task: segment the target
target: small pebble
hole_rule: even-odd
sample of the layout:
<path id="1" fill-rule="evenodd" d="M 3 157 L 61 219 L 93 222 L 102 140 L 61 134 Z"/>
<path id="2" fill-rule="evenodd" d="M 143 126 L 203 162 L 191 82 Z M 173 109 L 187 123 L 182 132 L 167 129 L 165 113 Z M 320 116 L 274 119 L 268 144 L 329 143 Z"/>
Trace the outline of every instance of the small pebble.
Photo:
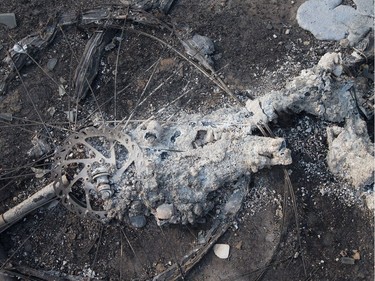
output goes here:
<path id="1" fill-rule="evenodd" d="M 236 249 L 241 250 L 242 248 L 243 242 L 241 241 L 237 243 L 235 247 Z"/>
<path id="2" fill-rule="evenodd" d="M 360 260 L 360 252 L 357 250 L 353 250 L 353 254 L 352 258 L 355 260 Z"/>
<path id="3" fill-rule="evenodd" d="M 288 35 L 290 34 L 290 29 L 286 29 L 285 34 Z"/>
<path id="4" fill-rule="evenodd" d="M 355 260 L 353 258 L 347 257 L 341 257 L 340 261 L 342 262 L 340 263 L 353 265 L 355 264 Z"/>
<path id="5" fill-rule="evenodd" d="M 156 217 L 159 219 L 163 220 L 167 220 L 171 218 L 173 214 L 173 204 L 163 204 L 158 207 L 157 206 L 156 213 Z"/>
<path id="6" fill-rule="evenodd" d="M 230 247 L 228 244 L 215 244 L 213 248 L 215 255 L 221 259 L 227 259 L 229 257 Z"/>
<path id="7" fill-rule="evenodd" d="M 141 215 L 137 215 L 139 216 L 134 216 L 130 217 L 130 222 L 133 227 L 140 228 L 144 227 L 146 224 L 146 220 L 145 216 Z"/>
<path id="8" fill-rule="evenodd" d="M 48 60 L 47 65 L 47 69 L 51 71 L 54 69 L 57 63 L 57 59 L 56 58 L 52 58 Z"/>

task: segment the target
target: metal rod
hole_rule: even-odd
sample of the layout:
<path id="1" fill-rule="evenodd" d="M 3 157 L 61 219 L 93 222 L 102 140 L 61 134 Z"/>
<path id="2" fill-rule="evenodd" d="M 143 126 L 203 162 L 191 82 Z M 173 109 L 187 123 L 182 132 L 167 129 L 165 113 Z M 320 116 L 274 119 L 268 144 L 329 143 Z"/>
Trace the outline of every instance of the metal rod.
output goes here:
<path id="1" fill-rule="evenodd" d="M 9 227 L 18 221 L 31 212 L 35 210 L 52 201 L 56 196 L 54 188 L 52 183 L 49 184 L 27 199 L 11 209 L 0 215 L 0 234 L 4 231 Z"/>

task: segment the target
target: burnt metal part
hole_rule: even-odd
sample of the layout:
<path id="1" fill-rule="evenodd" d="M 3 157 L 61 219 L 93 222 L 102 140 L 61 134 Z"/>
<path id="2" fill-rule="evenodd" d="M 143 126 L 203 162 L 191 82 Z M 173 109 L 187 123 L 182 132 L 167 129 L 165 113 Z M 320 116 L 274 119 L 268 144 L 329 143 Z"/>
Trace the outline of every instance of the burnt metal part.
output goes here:
<path id="1" fill-rule="evenodd" d="M 157 18 L 152 14 L 142 9 L 127 7 L 116 5 L 112 5 L 110 6 L 104 6 L 97 8 L 83 11 L 77 18 L 76 23 L 81 26 L 109 26 L 113 20 L 124 20 L 140 24 L 154 26 L 162 26 L 163 22 Z M 73 22 L 75 21 L 68 18 L 68 21 Z"/>
<path id="2" fill-rule="evenodd" d="M 97 75 L 99 69 L 100 63 L 101 58 L 106 46 L 111 42 L 116 31 L 109 29 L 104 30 L 95 32 L 92 36 L 87 43 L 85 48 L 84 53 L 76 69 L 73 80 L 75 87 L 76 98 L 80 100 L 84 98 L 91 87 L 91 85 Z"/>
<path id="3" fill-rule="evenodd" d="M 106 201 L 112 196 L 114 191 L 122 186 L 122 181 L 125 180 L 127 171 L 131 165 L 137 166 L 137 161 L 141 156 L 141 152 L 137 144 L 131 141 L 130 137 L 118 130 L 104 126 L 100 129 L 92 128 L 86 128 L 77 133 L 73 134 L 68 138 L 63 146 L 56 152 L 55 159 L 55 165 L 51 175 L 54 180 L 54 188 L 57 195 L 68 209 L 83 217 L 87 217 L 105 222 L 107 221 L 107 212 L 103 207 Z"/>
<path id="4" fill-rule="evenodd" d="M 131 0 L 125 2 L 129 2 L 130 5 L 140 9 L 147 10 L 158 9 L 162 11 L 167 14 L 171 8 L 174 2 L 174 0 Z"/>
<path id="5" fill-rule="evenodd" d="M 57 24 L 56 20 L 52 19 L 47 24 L 45 28 L 40 31 L 27 36 L 14 44 L 14 46 L 8 51 L 8 55 L 3 61 L 9 65 L 8 73 L 5 77 L 4 81 L 1 82 L 0 90 L 0 94 L 6 91 L 9 82 L 16 76 L 17 72 L 21 69 L 28 63 L 33 61 L 37 55 L 49 45 L 54 39 L 57 32 Z"/>
<path id="6" fill-rule="evenodd" d="M 6 267 L 0 270 L 0 281 L 26 280 L 32 280 L 55 281 L 82 281 L 82 276 L 69 275 L 56 271 L 39 270 L 25 266 L 18 266 L 14 267 L 13 266 L 9 267 Z M 95 281 L 100 280 L 97 278 L 90 278 L 90 280 Z M 5 279 L 4 276 L 11 278 L 13 279 Z"/>
<path id="7" fill-rule="evenodd" d="M 16 70 L 20 71 L 27 62 L 31 61 L 35 61 L 34 57 L 51 43 L 59 30 L 63 26 L 75 24 L 80 27 L 86 27 L 95 26 L 97 29 L 87 43 L 83 54 L 74 75 L 73 82 L 76 101 L 82 100 L 91 89 L 91 85 L 98 73 L 101 58 L 105 50 L 105 47 L 110 43 L 120 26 L 117 21 L 127 21 L 139 24 L 168 29 L 172 32 L 172 28 L 158 18 L 142 9 L 134 7 L 117 5 L 111 5 L 83 11 L 78 14 L 71 12 L 64 13 L 59 18 L 58 22 L 50 22 L 43 31 L 26 37 L 14 45 L 5 61 L 10 64 L 11 68 L 4 81 L 0 81 L 0 93 L 5 92 L 9 83 L 15 76 L 17 72 Z M 213 62 L 208 53 L 203 50 L 208 46 L 213 53 L 213 43 L 207 44 L 208 38 L 200 35 L 195 35 L 191 38 L 182 39 L 180 34 L 176 34 L 189 56 L 200 63 L 201 66 L 210 73 L 214 74 Z M 158 2 L 157 6 L 170 8 L 173 1 L 142 1 L 149 3 L 152 7 Z M 229 89 L 222 87 L 222 88 L 233 96 Z M 216 80 L 221 80 L 217 76 Z"/>
<path id="8" fill-rule="evenodd" d="M 55 17 L 49 21 L 44 29 L 27 36 L 14 44 L 14 46 L 9 50 L 4 62 L 9 65 L 9 69 L 7 73 L 0 83 L 0 94 L 4 94 L 10 81 L 18 74 L 16 70 L 20 71 L 27 63 L 34 62 L 39 53 L 43 51 L 54 39 L 61 27 L 75 24 L 81 26 L 89 27 L 91 25 L 101 28 L 93 36 L 87 44 L 80 65 L 80 69 L 86 73 L 77 78 L 78 90 L 79 98 L 84 97 L 89 87 L 87 83 L 91 83 L 97 74 L 97 68 L 106 43 L 108 44 L 112 39 L 116 31 L 110 29 L 108 26 L 114 20 L 123 20 L 145 25 L 160 27 L 168 27 L 163 22 L 151 14 L 141 9 L 122 5 L 112 5 L 110 6 L 86 10 L 80 13 L 71 12 L 67 12 Z M 81 82 L 86 82 L 78 85 Z"/>
<path id="9" fill-rule="evenodd" d="M 47 203 L 55 199 L 56 197 L 54 190 L 53 184 L 50 184 L 45 187 L 13 208 L 4 213 L 0 217 L 0 234 L 4 231 L 9 227 L 18 221 L 31 212 L 43 206 Z"/>

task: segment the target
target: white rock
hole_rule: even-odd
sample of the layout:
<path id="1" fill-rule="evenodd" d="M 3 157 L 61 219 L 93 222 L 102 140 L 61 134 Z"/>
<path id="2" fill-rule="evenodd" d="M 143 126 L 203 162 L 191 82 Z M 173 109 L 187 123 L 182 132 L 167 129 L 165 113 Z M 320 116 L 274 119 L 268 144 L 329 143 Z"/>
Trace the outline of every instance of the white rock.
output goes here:
<path id="1" fill-rule="evenodd" d="M 173 213 L 173 204 L 163 204 L 156 208 L 156 214 L 155 214 L 158 219 L 163 220 L 168 220 L 172 217 Z"/>
<path id="2" fill-rule="evenodd" d="M 215 255 L 221 259 L 227 259 L 229 257 L 230 247 L 228 244 L 216 244 L 213 246 L 213 250 L 215 254 Z"/>

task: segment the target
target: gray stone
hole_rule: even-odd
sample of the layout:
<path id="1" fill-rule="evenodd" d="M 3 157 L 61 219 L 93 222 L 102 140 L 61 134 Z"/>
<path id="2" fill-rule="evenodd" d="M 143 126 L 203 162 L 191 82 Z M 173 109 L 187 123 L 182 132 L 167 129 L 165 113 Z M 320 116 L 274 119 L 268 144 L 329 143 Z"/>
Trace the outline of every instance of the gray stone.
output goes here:
<path id="1" fill-rule="evenodd" d="M 138 216 L 133 216 L 128 219 L 130 219 L 130 223 L 133 227 L 140 228 L 144 227 L 146 224 L 146 220 L 145 216 L 141 215 L 136 215 Z"/>
<path id="2" fill-rule="evenodd" d="M 186 40 L 182 40 L 181 42 L 185 49 L 185 52 L 190 56 L 199 61 L 202 65 L 208 69 L 211 69 L 214 63 L 211 57 L 215 50 L 214 44 L 212 40 L 208 37 L 197 34 L 196 34 L 191 38 Z"/>
<path id="3" fill-rule="evenodd" d="M 214 44 L 212 40 L 209 38 L 208 37 L 197 34 L 196 34 L 191 38 L 193 39 L 188 40 L 191 45 L 205 55 L 211 55 L 215 50 Z"/>
<path id="4" fill-rule="evenodd" d="M 237 190 L 235 190 L 226 203 L 224 208 L 224 212 L 228 215 L 231 215 L 236 214 L 241 207 L 242 206 L 243 194 L 243 190 L 239 189 Z"/>
<path id="5" fill-rule="evenodd" d="M 346 264 L 353 265 L 355 264 L 355 260 L 353 258 L 347 257 L 341 257 L 340 261 L 342 262 L 340 263 Z"/>
<path id="6" fill-rule="evenodd" d="M 0 14 L 0 24 L 4 24 L 5 25 L 9 28 L 11 29 L 17 27 L 16 18 L 14 13 L 2 13 L 4 14 Z"/>
<path id="7" fill-rule="evenodd" d="M 56 58 L 52 58 L 48 60 L 47 65 L 47 69 L 51 71 L 54 69 L 57 63 L 57 59 Z"/>

